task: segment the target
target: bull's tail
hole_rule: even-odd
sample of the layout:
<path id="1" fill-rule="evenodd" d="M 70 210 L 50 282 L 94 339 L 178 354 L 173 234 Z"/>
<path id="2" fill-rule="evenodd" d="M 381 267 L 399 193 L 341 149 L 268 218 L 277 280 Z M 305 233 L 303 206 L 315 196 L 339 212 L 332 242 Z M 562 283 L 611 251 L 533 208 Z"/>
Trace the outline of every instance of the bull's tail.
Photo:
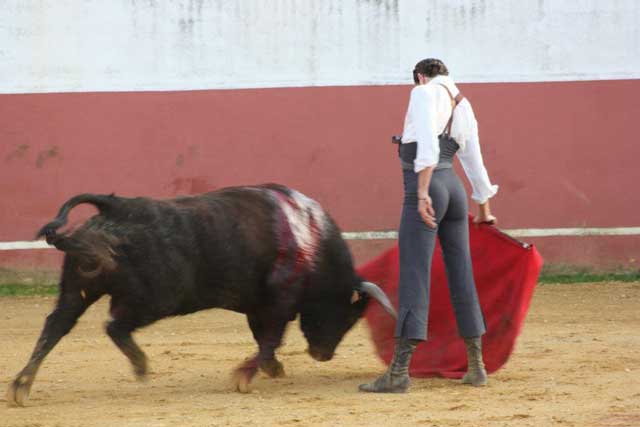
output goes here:
<path id="1" fill-rule="evenodd" d="M 57 235 L 57 230 L 67 224 L 68 216 L 69 212 L 76 206 L 80 204 L 87 203 L 91 204 L 98 208 L 101 214 L 105 214 L 109 210 L 113 208 L 118 198 L 112 195 L 81 194 L 70 199 L 63 204 L 54 220 L 48 223 L 41 228 L 36 235 L 35 239 L 37 239 L 44 236 L 49 244 L 55 245 L 54 241 Z"/>
<path id="2" fill-rule="evenodd" d="M 115 258 L 117 254 L 116 249 L 121 240 L 104 229 L 96 228 L 81 228 L 73 232 L 58 234 L 57 230 L 67 224 L 69 211 L 79 204 L 88 203 L 97 207 L 101 214 L 107 214 L 111 210 L 115 208 L 118 200 L 114 195 L 108 195 L 82 194 L 69 199 L 60 209 L 56 218 L 42 227 L 35 238 L 46 237 L 47 243 L 68 254 L 78 256 L 81 262 L 80 273 L 87 277 L 94 277 L 105 271 L 115 270 L 117 264 Z"/>

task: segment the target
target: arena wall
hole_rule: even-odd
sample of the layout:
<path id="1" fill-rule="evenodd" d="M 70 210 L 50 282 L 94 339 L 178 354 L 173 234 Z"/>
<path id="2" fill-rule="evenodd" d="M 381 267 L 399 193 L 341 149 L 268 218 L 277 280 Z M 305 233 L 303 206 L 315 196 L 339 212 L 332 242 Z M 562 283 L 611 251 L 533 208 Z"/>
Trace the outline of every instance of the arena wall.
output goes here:
<path id="1" fill-rule="evenodd" d="M 504 230 L 544 230 L 530 237 L 548 263 L 635 267 L 640 253 L 636 208 L 640 205 L 636 160 L 640 155 L 633 124 L 640 115 L 640 4 L 634 1 L 520 2 L 508 9 L 501 2 L 485 0 L 431 1 L 270 0 L 252 2 L 198 1 L 59 1 L 23 2 L 9 1 L 0 16 L 0 266 L 25 268 L 58 266 L 61 257 L 52 249 L 19 249 L 68 197 L 81 192 L 105 192 L 128 196 L 170 197 L 207 191 L 231 185 L 278 181 L 300 189 L 326 206 L 346 232 L 389 231 L 397 227 L 401 200 L 400 173 L 390 135 L 400 132 L 414 63 L 425 57 L 441 57 L 478 115 L 484 158 L 493 181 L 501 186 L 499 195 L 491 202 Z M 361 240 L 351 242 L 359 262 L 393 244 L 392 240 Z M 92 212 L 86 207 L 73 217 L 76 223 Z M 576 231 L 566 236 L 553 230 L 568 228 Z"/>

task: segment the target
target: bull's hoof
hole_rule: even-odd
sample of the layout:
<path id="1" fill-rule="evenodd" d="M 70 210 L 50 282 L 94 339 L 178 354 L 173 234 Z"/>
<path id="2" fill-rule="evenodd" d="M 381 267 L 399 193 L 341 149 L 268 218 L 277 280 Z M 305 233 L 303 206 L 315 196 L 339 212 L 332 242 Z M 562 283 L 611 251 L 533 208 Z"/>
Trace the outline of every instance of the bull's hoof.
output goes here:
<path id="1" fill-rule="evenodd" d="M 147 365 L 146 360 L 142 360 L 142 362 L 140 363 L 135 363 L 133 366 L 133 370 L 136 380 L 140 382 L 146 382 L 148 378 L 147 373 L 148 373 L 148 369 Z"/>
<path id="2" fill-rule="evenodd" d="M 234 386 L 236 391 L 242 393 L 250 393 L 250 379 L 243 373 L 238 370 L 234 372 L 233 379 Z"/>
<path id="3" fill-rule="evenodd" d="M 282 363 L 275 359 L 271 359 L 273 360 L 263 361 L 260 365 L 260 369 L 271 378 L 280 378 L 285 376 L 285 372 Z"/>
<path id="4" fill-rule="evenodd" d="M 137 382 L 143 383 L 147 382 L 149 377 L 148 376 L 146 372 L 138 373 L 140 372 L 134 371 L 135 378 Z"/>
<path id="5" fill-rule="evenodd" d="M 130 361 L 132 365 L 134 375 L 138 381 L 142 382 L 146 381 L 147 377 L 148 369 L 147 357 L 144 353 L 140 351 L 141 352 L 135 352 L 133 356 L 129 356 Z"/>
<path id="6" fill-rule="evenodd" d="M 9 406 L 18 406 L 22 407 L 28 399 L 33 378 L 26 375 L 22 375 L 15 379 L 9 387 L 7 393 L 6 399 Z"/>
<path id="7" fill-rule="evenodd" d="M 236 390 L 241 393 L 248 393 L 251 391 L 250 386 L 251 381 L 255 375 L 257 369 L 253 368 L 239 367 L 234 371 L 233 376 L 233 384 Z"/>

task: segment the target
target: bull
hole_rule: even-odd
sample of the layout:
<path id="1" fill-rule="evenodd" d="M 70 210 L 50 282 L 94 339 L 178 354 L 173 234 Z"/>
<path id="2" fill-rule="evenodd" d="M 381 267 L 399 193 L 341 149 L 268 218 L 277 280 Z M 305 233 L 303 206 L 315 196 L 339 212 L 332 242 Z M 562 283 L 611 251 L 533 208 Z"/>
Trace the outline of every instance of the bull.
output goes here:
<path id="1" fill-rule="evenodd" d="M 56 218 L 36 234 L 65 253 L 56 306 L 48 316 L 28 363 L 10 384 L 7 395 L 8 404 L 24 406 L 39 367 L 60 339 L 72 329 L 85 310 L 103 296 L 110 296 L 110 320 L 106 325 L 106 333 L 131 363 L 136 377 L 143 380 L 148 371 L 147 357 L 131 336 L 134 331 L 165 317 L 184 315 L 208 308 L 222 308 L 246 314 L 249 326 L 258 345 L 257 353 L 234 370 L 235 390 L 247 393 L 252 379 L 259 369 L 272 378 L 284 375 L 283 365 L 275 356 L 287 324 L 300 315 L 300 327 L 308 343 L 308 353 L 318 361 L 330 360 L 343 337 L 363 314 L 371 298 L 377 299 L 392 316 L 396 314 L 387 296 L 375 285 L 365 281 L 355 273 L 350 252 L 336 224 L 317 202 L 292 189 L 275 184 L 233 187 L 200 195 L 164 200 L 119 197 L 112 195 L 82 194 L 69 199 L 60 209 Z M 78 204 L 93 204 L 99 212 L 74 231 L 57 231 L 66 225 L 69 212 Z"/>

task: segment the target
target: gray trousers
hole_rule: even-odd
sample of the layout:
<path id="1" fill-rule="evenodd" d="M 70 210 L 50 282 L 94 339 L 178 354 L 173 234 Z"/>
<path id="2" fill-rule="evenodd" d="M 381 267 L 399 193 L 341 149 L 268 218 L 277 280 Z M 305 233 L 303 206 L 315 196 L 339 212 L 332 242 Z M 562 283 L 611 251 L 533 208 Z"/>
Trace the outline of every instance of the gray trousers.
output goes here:
<path id="1" fill-rule="evenodd" d="M 435 170 L 430 183 L 429 192 L 436 215 L 437 229 L 432 229 L 426 226 L 417 210 L 417 198 L 418 174 L 410 170 L 403 170 L 404 178 L 404 201 L 399 233 L 400 276 L 399 281 L 399 310 L 395 336 L 426 341 L 432 258 L 437 234 L 442 249 L 450 295 L 454 310 L 459 333 L 464 338 L 477 337 L 483 335 L 486 331 L 484 319 L 479 303 L 473 275 L 468 236 L 468 209 L 466 192 L 459 178 L 451 168 Z"/>

